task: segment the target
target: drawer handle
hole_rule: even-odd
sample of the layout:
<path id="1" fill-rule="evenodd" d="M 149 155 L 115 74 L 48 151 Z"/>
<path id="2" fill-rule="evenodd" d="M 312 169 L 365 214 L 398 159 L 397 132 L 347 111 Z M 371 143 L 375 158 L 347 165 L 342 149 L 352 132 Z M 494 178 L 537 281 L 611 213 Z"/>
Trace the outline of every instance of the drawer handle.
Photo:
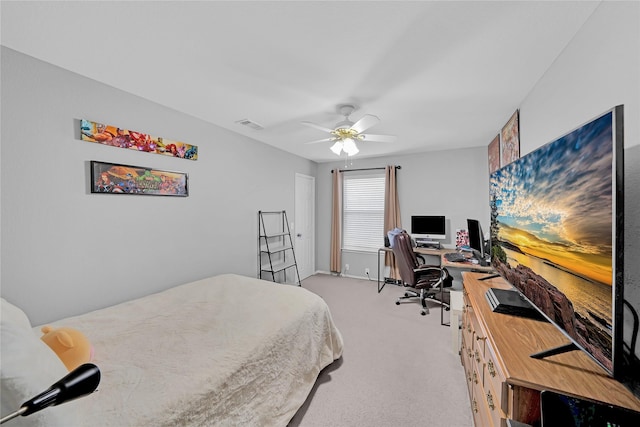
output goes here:
<path id="1" fill-rule="evenodd" d="M 487 337 L 484 337 L 476 336 L 476 340 L 478 341 L 482 341 L 486 340 Z"/>
<path id="2" fill-rule="evenodd" d="M 489 360 L 487 364 L 487 368 L 489 373 L 492 377 L 495 377 L 496 376 L 496 372 L 494 364 L 493 364 L 492 360 Z"/>
<path id="3" fill-rule="evenodd" d="M 468 371 L 467 374 L 467 378 L 470 383 L 472 381 L 472 377 L 470 373 Z"/>
<path id="4" fill-rule="evenodd" d="M 474 397 L 473 403 L 472 401 L 472 406 L 474 413 L 478 413 L 478 407 L 477 402 Z"/>
<path id="5" fill-rule="evenodd" d="M 495 409 L 495 405 L 493 401 L 493 397 L 490 391 L 486 396 L 488 405 L 489 407 L 492 411 Z"/>
<path id="6" fill-rule="evenodd" d="M 480 360 L 482 359 L 480 359 L 478 350 L 476 350 L 475 353 L 475 359 L 477 363 L 480 363 Z"/>
<path id="7" fill-rule="evenodd" d="M 473 376 L 473 382 L 476 384 L 478 384 L 477 372 L 474 371 Z"/>

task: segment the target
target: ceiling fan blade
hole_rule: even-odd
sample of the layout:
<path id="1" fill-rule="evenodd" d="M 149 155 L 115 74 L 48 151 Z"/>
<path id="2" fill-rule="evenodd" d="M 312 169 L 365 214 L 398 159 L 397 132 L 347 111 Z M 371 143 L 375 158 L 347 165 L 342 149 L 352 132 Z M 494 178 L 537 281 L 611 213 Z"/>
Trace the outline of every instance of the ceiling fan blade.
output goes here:
<path id="1" fill-rule="evenodd" d="M 322 126 L 316 124 L 308 121 L 302 121 L 301 123 L 304 125 L 318 129 L 325 132 L 329 133 L 333 132 L 333 129 L 332 129 Z"/>
<path id="2" fill-rule="evenodd" d="M 368 114 L 360 119 L 351 126 L 351 129 L 355 130 L 358 134 L 369 128 L 379 123 L 380 119 L 376 116 Z"/>
<path id="3" fill-rule="evenodd" d="M 312 144 L 324 142 L 329 142 L 334 141 L 338 138 L 332 137 L 328 137 L 330 138 L 326 138 L 318 140 L 307 142 L 304 144 Z"/>
<path id="4" fill-rule="evenodd" d="M 397 140 L 397 136 L 391 135 L 384 135 L 364 134 L 359 135 L 361 136 L 363 141 L 374 142 L 386 142 L 391 143 L 396 141 Z"/>

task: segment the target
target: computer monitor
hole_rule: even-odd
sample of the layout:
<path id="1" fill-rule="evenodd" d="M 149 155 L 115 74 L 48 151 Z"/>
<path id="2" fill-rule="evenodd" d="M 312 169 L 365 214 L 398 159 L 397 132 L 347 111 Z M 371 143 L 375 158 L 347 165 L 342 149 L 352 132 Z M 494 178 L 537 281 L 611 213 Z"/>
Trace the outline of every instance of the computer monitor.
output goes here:
<path id="1" fill-rule="evenodd" d="M 446 239 L 446 231 L 445 216 L 428 216 L 423 215 L 419 216 L 411 216 L 411 234 L 414 239 L 429 240 L 442 240 Z"/>
<path id="2" fill-rule="evenodd" d="M 469 245 L 471 249 L 473 249 L 477 256 L 482 260 L 486 259 L 485 242 L 484 235 L 480 224 L 478 220 L 472 219 L 467 219 L 468 232 L 469 236 Z"/>

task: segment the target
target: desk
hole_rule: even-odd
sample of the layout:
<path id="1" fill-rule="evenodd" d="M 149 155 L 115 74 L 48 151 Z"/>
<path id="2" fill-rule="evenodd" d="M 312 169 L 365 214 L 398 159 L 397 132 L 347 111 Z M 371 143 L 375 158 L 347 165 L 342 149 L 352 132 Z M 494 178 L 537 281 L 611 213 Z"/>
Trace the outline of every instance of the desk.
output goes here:
<path id="1" fill-rule="evenodd" d="M 458 252 L 454 249 L 436 249 L 420 247 L 416 247 L 413 251 L 417 254 L 423 255 L 438 256 L 440 267 L 445 267 L 451 269 L 457 269 L 465 271 L 477 272 L 490 274 L 494 272 L 492 266 L 483 266 L 470 262 L 450 262 L 445 258 L 445 254 Z M 452 328 L 452 346 L 454 350 L 454 354 L 458 352 L 460 339 L 459 334 L 460 324 L 460 320 L 462 312 L 462 293 L 451 288 L 450 293 L 450 324 L 444 323 L 444 310 L 441 305 L 441 325 L 448 326 L 454 325 Z M 387 281 L 383 281 L 381 286 L 380 258 L 382 253 L 393 253 L 392 248 L 384 247 L 378 250 L 378 273 L 377 277 L 378 293 L 385 287 Z"/>
<path id="2" fill-rule="evenodd" d="M 442 253 L 440 263 L 442 267 L 452 268 L 459 269 L 467 271 L 489 273 L 493 273 L 494 269 L 490 266 L 482 266 L 479 264 L 475 264 L 471 262 L 467 261 L 463 262 L 449 262 Z M 447 252 L 457 252 L 454 250 L 450 250 Z"/>

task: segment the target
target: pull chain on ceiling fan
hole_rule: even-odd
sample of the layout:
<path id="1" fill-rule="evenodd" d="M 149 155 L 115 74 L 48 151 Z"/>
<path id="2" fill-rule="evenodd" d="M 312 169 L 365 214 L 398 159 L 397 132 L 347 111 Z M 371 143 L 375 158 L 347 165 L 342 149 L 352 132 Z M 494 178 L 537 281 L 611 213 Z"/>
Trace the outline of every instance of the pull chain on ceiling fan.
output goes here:
<path id="1" fill-rule="evenodd" d="M 380 119 L 376 116 L 368 114 L 364 116 L 355 123 L 350 120 L 350 115 L 357 108 L 353 105 L 349 104 L 338 105 L 338 112 L 346 118 L 335 125 L 334 129 L 327 128 L 323 126 L 303 120 L 302 124 L 318 129 L 331 134 L 333 136 L 326 138 L 305 143 L 310 144 L 325 142 L 334 142 L 330 149 L 338 156 L 344 151 L 347 156 L 352 156 L 360 152 L 355 141 L 378 142 L 395 142 L 396 137 L 391 135 L 376 135 L 362 133 L 366 130 L 380 122 Z"/>

